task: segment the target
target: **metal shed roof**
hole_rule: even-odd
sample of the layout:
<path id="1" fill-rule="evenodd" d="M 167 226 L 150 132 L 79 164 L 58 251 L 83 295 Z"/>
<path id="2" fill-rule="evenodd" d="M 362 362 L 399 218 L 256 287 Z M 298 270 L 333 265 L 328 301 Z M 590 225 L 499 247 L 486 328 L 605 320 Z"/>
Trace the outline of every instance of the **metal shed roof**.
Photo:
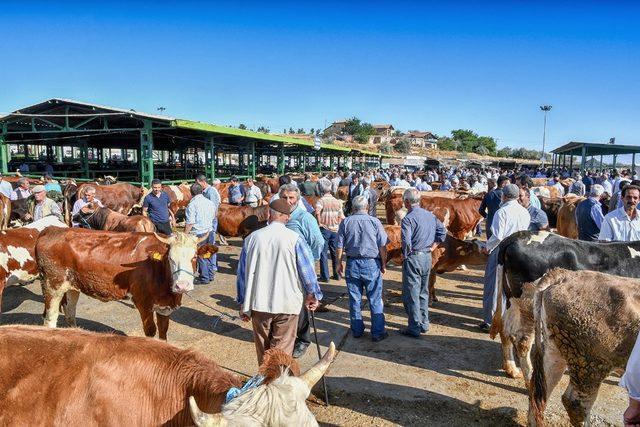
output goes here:
<path id="1" fill-rule="evenodd" d="M 582 155 L 582 151 L 584 147 L 586 156 L 632 154 L 635 153 L 640 153 L 640 146 L 632 145 L 622 145 L 603 143 L 594 143 L 576 142 L 572 141 L 551 151 L 551 153 L 561 155 L 569 155 L 578 156 Z"/>

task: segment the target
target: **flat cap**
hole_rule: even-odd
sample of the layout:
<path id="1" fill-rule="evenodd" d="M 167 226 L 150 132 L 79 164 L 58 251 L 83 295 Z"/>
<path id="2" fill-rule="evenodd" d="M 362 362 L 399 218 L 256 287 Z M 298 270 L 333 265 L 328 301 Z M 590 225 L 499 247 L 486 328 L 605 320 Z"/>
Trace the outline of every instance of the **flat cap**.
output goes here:
<path id="1" fill-rule="evenodd" d="M 291 214 L 292 210 L 292 208 L 289 204 L 285 199 L 280 199 L 280 198 L 275 200 L 270 203 L 270 208 L 276 211 L 287 215 Z"/>
<path id="2" fill-rule="evenodd" d="M 503 192 L 503 193 L 507 198 L 512 199 L 518 198 L 519 194 L 519 188 L 517 185 L 513 184 L 509 184 L 504 187 Z"/>
<path id="3" fill-rule="evenodd" d="M 45 187 L 42 185 L 37 185 L 33 187 L 32 192 L 32 193 L 36 194 L 35 193 L 43 192 L 45 191 Z"/>

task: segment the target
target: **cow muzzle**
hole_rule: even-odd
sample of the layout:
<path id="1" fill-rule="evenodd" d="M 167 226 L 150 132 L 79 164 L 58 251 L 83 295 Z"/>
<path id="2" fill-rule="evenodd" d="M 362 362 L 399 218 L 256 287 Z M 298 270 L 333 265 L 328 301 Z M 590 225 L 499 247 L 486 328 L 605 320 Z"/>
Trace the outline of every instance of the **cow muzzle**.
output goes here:
<path id="1" fill-rule="evenodd" d="M 193 280 L 179 279 L 178 279 L 174 281 L 172 288 L 172 292 L 177 294 L 181 294 L 189 292 L 193 290 L 194 288 Z"/>

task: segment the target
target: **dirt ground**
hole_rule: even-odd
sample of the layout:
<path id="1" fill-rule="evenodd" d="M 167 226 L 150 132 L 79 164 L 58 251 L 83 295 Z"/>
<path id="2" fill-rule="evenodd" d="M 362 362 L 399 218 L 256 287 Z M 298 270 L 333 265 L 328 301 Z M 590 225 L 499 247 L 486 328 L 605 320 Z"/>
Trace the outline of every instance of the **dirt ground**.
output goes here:
<path id="1" fill-rule="evenodd" d="M 321 425 L 376 426 L 399 425 L 459 426 L 468 425 L 507 426 L 525 424 L 528 403 L 523 382 L 506 378 L 501 369 L 500 346 L 476 328 L 481 314 L 482 270 L 457 271 L 439 277 L 437 283 L 439 303 L 430 310 L 431 330 L 419 340 L 400 336 L 397 330 L 406 324 L 401 298 L 401 273 L 399 267 L 391 267 L 384 276 L 386 321 L 390 338 L 374 344 L 368 334 L 358 340 L 350 337 L 348 304 L 344 282 L 335 281 L 323 286 L 327 309 L 315 315 L 322 352 L 332 340 L 340 351 L 327 376 L 330 406 L 324 407 L 322 388 L 317 386 L 308 403 Z M 173 314 L 169 330 L 169 341 L 179 346 L 196 349 L 215 360 L 222 366 L 242 376 L 252 376 L 258 371 L 250 327 L 236 318 L 235 289 L 235 271 L 241 243 L 240 239 L 229 239 L 230 245 L 221 247 L 219 258 L 220 270 L 212 284 L 196 287 L 193 296 L 227 315 L 223 316 L 190 298 L 183 298 L 183 307 Z M 106 331 L 143 336 L 138 312 L 127 302 L 102 303 L 82 295 L 78 304 L 78 326 L 93 331 Z M 39 282 L 24 286 L 13 286 L 6 289 L 0 316 L 0 324 L 41 324 L 43 306 Z M 593 425 L 621 425 L 622 413 L 626 407 L 625 391 L 617 386 L 618 378 L 610 377 L 603 385 L 592 413 Z M 551 396 L 546 418 L 550 425 L 568 425 L 568 419 L 559 399 L 568 382 L 566 376 Z M 300 362 L 304 370 L 317 360 L 316 348 L 311 347 Z M 64 319 L 61 315 L 58 327 L 64 327 Z M 369 324 L 368 311 L 364 323 Z"/>

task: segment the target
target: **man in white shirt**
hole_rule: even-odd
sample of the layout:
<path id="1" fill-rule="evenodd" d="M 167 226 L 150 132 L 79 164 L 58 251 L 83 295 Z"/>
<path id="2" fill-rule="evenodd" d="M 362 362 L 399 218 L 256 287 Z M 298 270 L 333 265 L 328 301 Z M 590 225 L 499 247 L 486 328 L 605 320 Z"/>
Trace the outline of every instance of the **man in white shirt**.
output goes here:
<path id="1" fill-rule="evenodd" d="M 623 188 L 622 194 L 623 206 L 608 213 L 604 218 L 601 227 L 599 238 L 600 241 L 615 241 L 624 242 L 640 240 L 640 212 L 637 207 L 640 200 L 640 187 L 633 185 L 628 185 Z"/>
<path id="2" fill-rule="evenodd" d="M 629 397 L 629 405 L 624 414 L 624 425 L 636 425 L 640 424 L 640 336 L 639 334 L 631 354 L 628 360 L 625 372 L 619 384 L 627 390 Z"/>
<path id="3" fill-rule="evenodd" d="M 497 299 L 495 293 L 496 289 L 496 269 L 498 262 L 499 246 L 500 242 L 516 232 L 527 230 L 530 224 L 530 215 L 526 208 L 518 203 L 519 189 L 517 185 L 513 184 L 508 184 L 503 188 L 502 203 L 501 207 L 496 211 L 491 224 L 491 236 L 487 241 L 483 250 L 489 257 L 485 271 L 483 301 L 483 322 L 478 326 L 484 331 L 488 331 L 496 308 Z"/>
<path id="4" fill-rule="evenodd" d="M 29 180 L 26 178 L 21 178 L 17 181 L 18 187 L 12 192 L 10 196 L 10 200 L 17 200 L 27 198 L 32 195 L 31 194 L 29 183 Z"/>
<path id="5" fill-rule="evenodd" d="M 255 184 L 253 178 L 249 177 L 247 179 L 248 188 L 246 190 L 244 203 L 252 207 L 256 207 L 262 204 L 263 196 L 261 191 Z"/>
<path id="6" fill-rule="evenodd" d="M 96 191 L 95 187 L 89 186 L 84 187 L 84 196 L 76 201 L 73 206 L 71 214 L 72 218 L 79 213 L 82 208 L 88 204 L 92 203 L 95 207 L 103 207 L 101 201 L 95 197 Z M 72 227 L 79 227 L 81 223 L 73 222 L 72 220 Z"/>

